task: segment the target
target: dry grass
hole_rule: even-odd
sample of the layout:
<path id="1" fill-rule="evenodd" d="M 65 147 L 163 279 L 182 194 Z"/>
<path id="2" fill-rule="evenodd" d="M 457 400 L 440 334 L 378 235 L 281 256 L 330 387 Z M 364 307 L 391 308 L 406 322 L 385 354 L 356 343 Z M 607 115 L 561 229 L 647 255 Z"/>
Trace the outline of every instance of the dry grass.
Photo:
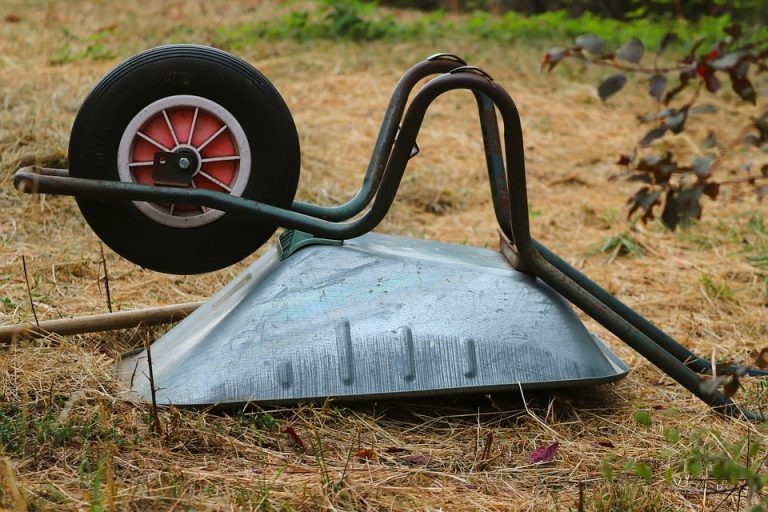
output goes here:
<path id="1" fill-rule="evenodd" d="M 151 435 L 147 407 L 119 401 L 111 370 L 115 355 L 141 344 L 145 330 L 19 343 L 0 349 L 0 438 L 8 445 L 0 453 L 0 509 L 193 510 L 245 509 L 308 510 L 578 510 L 581 490 L 585 510 L 705 510 L 746 508 L 746 493 L 722 493 L 729 485 L 689 475 L 680 468 L 699 430 L 714 447 L 746 439 L 766 443 L 763 427 L 716 415 L 600 327 L 589 323 L 633 369 L 628 378 L 613 386 L 554 395 L 469 397 L 463 400 L 310 405 L 227 414 L 163 409 L 164 435 Z M 517 101 L 524 122 L 534 233 L 539 239 L 695 351 L 727 360 L 767 344 L 766 290 L 743 252 L 755 236 L 747 221 L 766 208 L 733 193 L 706 208 L 702 223 L 675 234 L 654 225 L 632 227 L 624 220 L 624 201 L 634 186 L 609 178 L 617 171 L 611 163 L 638 138 L 633 112 L 653 108 L 641 92 L 628 93 L 623 101 L 601 105 L 588 85 L 598 75 L 576 68 L 548 78 L 537 73 L 539 50 L 463 40 L 357 45 L 321 42 L 309 44 L 265 42 L 238 52 L 270 77 L 287 100 L 301 133 L 303 166 L 299 198 L 324 203 L 344 201 L 358 188 L 390 91 L 402 70 L 435 51 L 452 51 L 489 70 Z M 0 319 L 5 325 L 32 319 L 19 256 L 26 255 L 36 312 L 43 319 L 106 311 L 98 241 L 81 219 L 72 198 L 22 196 L 11 189 L 12 172 L 29 162 L 64 165 L 69 126 L 87 90 L 119 59 L 49 64 L 66 41 L 78 49 L 88 35 L 107 29 L 110 46 L 123 57 L 145 47 L 178 39 L 168 23 L 187 26 L 186 40 L 208 42 L 218 26 L 272 15 L 276 8 L 269 2 L 188 1 L 161 4 L 128 0 L 79 3 L 3 1 L 0 18 L 17 13 L 20 23 L 0 22 L 0 299 Z M 437 101 L 418 140 L 423 153 L 411 163 L 397 201 L 380 231 L 482 246 L 496 244 L 496 227 L 490 207 L 477 121 L 469 94 L 456 94 Z M 154 274 L 107 253 L 112 299 L 117 310 L 205 299 L 258 256 L 215 274 L 189 277 Z M 596 243 L 625 232 L 645 249 L 645 257 L 589 255 Z M 552 464 L 533 467 L 527 457 L 536 446 L 556 440 L 561 446 Z M 721 139 L 727 139 L 730 115 L 739 108 L 725 96 L 718 119 Z M 634 460 L 651 466 L 650 481 L 640 478 L 624 464 Z M 638 409 L 650 411 L 651 425 L 640 425 L 634 415 Z M 763 389 L 751 384 L 753 402 L 763 402 Z M 665 439 L 664 431 L 680 431 L 680 441 Z M 613 467 L 614 481 L 605 478 L 605 465 Z M 691 134 L 699 140 L 707 130 L 702 127 Z M 682 137 L 675 144 L 690 147 Z"/>

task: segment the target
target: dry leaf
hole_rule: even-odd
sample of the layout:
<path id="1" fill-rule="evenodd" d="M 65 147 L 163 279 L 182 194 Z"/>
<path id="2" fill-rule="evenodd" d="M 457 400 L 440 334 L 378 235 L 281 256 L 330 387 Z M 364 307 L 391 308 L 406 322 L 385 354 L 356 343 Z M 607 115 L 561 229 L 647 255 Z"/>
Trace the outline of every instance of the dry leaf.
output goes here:
<path id="1" fill-rule="evenodd" d="M 529 457 L 529 462 L 533 464 L 549 462 L 552 461 L 557 452 L 560 444 L 556 441 L 551 444 L 538 447 L 533 451 Z"/>

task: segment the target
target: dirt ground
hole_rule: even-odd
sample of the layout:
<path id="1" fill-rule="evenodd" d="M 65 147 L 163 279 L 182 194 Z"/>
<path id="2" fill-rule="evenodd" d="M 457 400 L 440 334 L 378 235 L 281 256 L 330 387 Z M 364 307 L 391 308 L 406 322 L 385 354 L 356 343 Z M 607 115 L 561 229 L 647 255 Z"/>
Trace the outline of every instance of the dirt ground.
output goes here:
<path id="1" fill-rule="evenodd" d="M 111 373 L 115 357 L 166 328 L 20 341 L 0 349 L 0 508 L 40 510 L 413 510 L 747 510 L 750 498 L 740 482 L 717 482 L 706 465 L 701 475 L 687 470 L 691 454 L 699 448 L 712 456 L 730 450 L 764 476 L 761 462 L 768 454 L 764 426 L 716 414 L 593 321 L 584 319 L 632 369 L 626 380 L 593 389 L 523 397 L 516 393 L 451 400 L 305 405 L 224 413 L 161 409 L 162 435 L 150 433 L 147 407 L 118 400 L 119 387 Z M 537 71 L 543 49 L 527 43 L 505 44 L 460 36 L 447 40 L 358 44 L 329 42 L 261 42 L 236 51 L 271 79 L 288 104 L 301 136 L 303 169 L 297 198 L 325 204 L 344 202 L 358 189 L 391 91 L 403 70 L 434 52 L 450 51 L 487 70 L 514 97 L 523 120 L 533 235 L 692 350 L 719 360 L 746 358 L 768 342 L 766 275 L 746 259 L 764 234 L 754 227 L 768 210 L 744 191 L 729 188 L 717 202 L 706 200 L 701 222 L 673 233 L 659 225 L 627 222 L 625 201 L 637 186 L 620 178 L 615 160 L 644 134 L 634 114 L 655 109 L 642 84 L 631 85 L 620 99 L 602 104 L 593 90 L 602 72 L 572 66 L 548 76 Z M 33 320 L 21 258 L 25 257 L 35 313 L 42 320 L 107 311 L 99 241 L 82 219 L 72 198 L 22 195 L 12 188 L 12 175 L 19 166 L 34 163 L 65 167 L 70 124 L 89 89 L 122 58 L 150 46 L 177 41 L 211 43 L 218 27 L 275 16 L 273 2 L 198 1 L 157 3 L 106 0 L 84 4 L 6 1 L 0 2 L 0 322 L 3 326 Z M 497 248 L 497 228 L 491 208 L 476 111 L 469 93 L 456 93 L 440 99 L 429 113 L 418 140 L 422 153 L 410 163 L 394 206 L 378 232 Z M 202 276 L 170 276 L 143 270 L 105 248 L 113 308 L 123 310 L 206 299 L 258 257 L 259 253 L 230 268 Z M 743 108 L 730 93 L 712 99 L 719 111 L 668 143 L 690 157 L 712 123 L 724 142 L 736 134 L 730 119 Z M 51 64 L 67 44 L 72 55 L 92 44 L 98 34 L 115 55 L 103 60 L 87 57 Z M 610 236 L 627 235 L 641 247 L 643 255 L 595 252 Z M 738 398 L 760 408 L 766 399 L 763 385 L 748 379 Z M 528 463 L 533 449 L 558 441 L 555 459 L 541 466 Z M 755 454 L 735 451 L 732 444 L 761 442 Z M 728 165 L 766 157 L 760 153 L 735 155 Z M 768 91 L 763 80 L 758 96 L 764 111 Z M 167 22 L 188 27 L 182 39 Z"/>

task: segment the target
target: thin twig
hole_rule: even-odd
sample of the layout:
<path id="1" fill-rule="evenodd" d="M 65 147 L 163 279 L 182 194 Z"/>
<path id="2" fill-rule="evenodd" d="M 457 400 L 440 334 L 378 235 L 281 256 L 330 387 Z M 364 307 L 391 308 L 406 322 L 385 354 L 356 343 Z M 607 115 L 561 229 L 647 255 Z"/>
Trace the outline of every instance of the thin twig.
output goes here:
<path id="1" fill-rule="evenodd" d="M 722 163 L 727 155 L 737 146 L 741 143 L 746 134 L 754 128 L 754 124 L 751 120 L 750 123 L 744 126 L 739 132 L 723 150 L 711 164 L 708 171 L 709 175 L 715 174 L 714 172 Z M 720 184 L 726 183 L 731 184 L 728 182 L 723 182 Z"/>
<path id="2" fill-rule="evenodd" d="M 744 183 L 761 181 L 765 180 L 768 181 L 768 175 L 766 176 L 749 176 L 740 178 L 736 178 L 720 182 L 720 185 L 730 185 Z"/>
<path id="3" fill-rule="evenodd" d="M 490 461 L 490 454 L 493 441 L 494 438 L 493 431 L 489 430 L 486 435 L 485 441 L 480 461 L 479 467 L 484 470 Z"/>
<path id="4" fill-rule="evenodd" d="M 742 484 L 727 490 L 727 494 L 718 504 L 711 512 L 717 512 L 726 501 L 730 499 L 734 492 L 738 490 L 740 491 L 748 484 Z M 712 491 L 709 492 L 712 493 Z"/>
<path id="5" fill-rule="evenodd" d="M 157 434 L 161 434 L 162 430 L 159 418 L 157 407 L 155 381 L 154 383 L 153 367 L 152 363 L 149 336 L 145 337 L 144 345 L 147 356 L 148 374 L 148 378 L 150 385 L 151 397 L 152 401 L 151 408 L 151 431 Z"/>
<path id="6" fill-rule="evenodd" d="M 28 296 L 32 312 L 36 325 L 39 329 L 39 322 L 32 297 L 30 284 L 29 282 L 26 264 L 25 257 L 23 254 L 21 257 L 22 261 L 23 271 L 27 289 L 28 293 Z"/>
<path id="7" fill-rule="evenodd" d="M 110 292 L 109 279 L 105 255 L 102 242 L 99 244 L 101 255 L 101 261 L 103 268 L 104 272 L 104 276 L 105 290 L 108 310 L 111 314 L 113 311 L 111 300 L 111 296 Z"/>

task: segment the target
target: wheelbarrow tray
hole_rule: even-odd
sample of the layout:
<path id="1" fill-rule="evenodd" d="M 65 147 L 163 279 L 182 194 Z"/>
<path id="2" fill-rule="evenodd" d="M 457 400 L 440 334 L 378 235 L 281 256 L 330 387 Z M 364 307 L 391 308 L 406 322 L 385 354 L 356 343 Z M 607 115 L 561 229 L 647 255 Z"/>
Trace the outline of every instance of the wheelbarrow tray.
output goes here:
<path id="1" fill-rule="evenodd" d="M 157 403 L 193 406 L 220 404 L 292 402 L 330 397 L 344 399 L 472 393 L 511 390 L 561 388 L 614 381 L 625 376 L 629 369 L 595 336 L 590 334 L 565 300 L 540 279 L 515 270 L 499 252 L 487 249 L 369 233 L 336 246 L 311 245 L 284 259 L 277 248 L 269 251 L 196 311 L 150 347 Z M 142 401 L 152 400 L 146 351 L 123 355 L 116 368 L 130 398 Z"/>

